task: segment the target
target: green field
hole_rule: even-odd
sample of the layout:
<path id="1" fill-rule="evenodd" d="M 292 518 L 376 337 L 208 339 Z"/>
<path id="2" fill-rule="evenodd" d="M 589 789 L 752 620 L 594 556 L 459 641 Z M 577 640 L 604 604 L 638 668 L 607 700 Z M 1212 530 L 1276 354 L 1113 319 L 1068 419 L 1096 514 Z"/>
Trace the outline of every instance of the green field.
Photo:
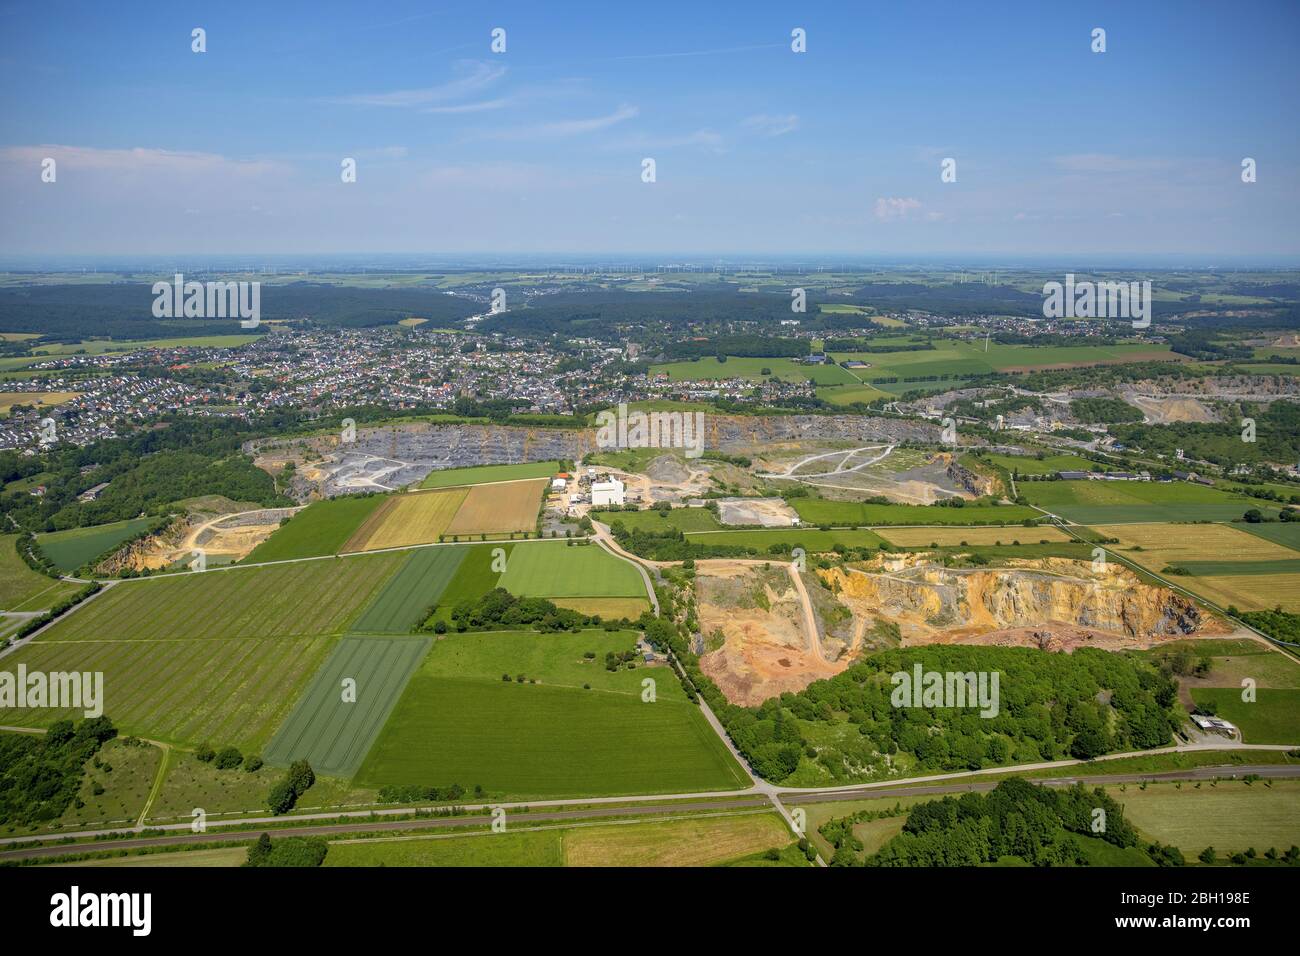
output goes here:
<path id="1" fill-rule="evenodd" d="M 189 347 L 218 348 L 233 348 L 257 341 L 261 334 L 233 334 L 227 335 L 195 336 L 145 340 L 129 340 L 115 341 L 107 339 L 82 341 L 77 343 L 63 343 L 37 347 L 33 352 L 43 355 L 100 354 L 112 352 L 160 348 Z"/>
<path id="2" fill-rule="evenodd" d="M 0 609 L 7 611 L 31 611 L 49 607 L 80 589 L 81 585 L 60 581 L 32 570 L 21 557 L 16 550 L 17 535 L 0 535 Z"/>
<path id="3" fill-rule="evenodd" d="M 515 464 L 493 465 L 437 470 L 430 473 L 418 486 L 423 489 L 436 488 L 533 478 L 552 477 L 564 468 L 558 460 Z"/>
<path id="4" fill-rule="evenodd" d="M 1148 839 L 1175 845 L 1190 859 L 1208 846 L 1214 846 L 1220 857 L 1253 847 L 1261 854 L 1271 846 L 1281 850 L 1300 843 L 1300 820 L 1295 811 L 1300 798 L 1300 781 L 1276 780 L 1267 785 L 1263 782 L 1221 781 L 1197 785 L 1184 782 L 1180 789 L 1171 783 L 1149 784 L 1145 790 L 1133 785 L 1107 788 L 1111 796 L 1123 806 L 1126 818 Z"/>
<path id="5" fill-rule="evenodd" d="M 673 819 L 650 819 L 599 825 L 590 823 L 538 824 L 534 830 L 525 815 L 508 816 L 505 832 L 332 841 L 325 866 L 661 866 L 666 867 L 740 865 L 759 860 L 763 851 L 791 847 L 792 835 L 781 818 L 773 812 L 735 814 L 709 814 Z M 786 861 L 787 865 L 809 865 L 802 856 Z"/>
<path id="6" fill-rule="evenodd" d="M 1257 502 L 1206 486 L 1184 482 L 1162 482 L 1079 480 L 1024 482 L 1018 486 L 1021 494 L 1033 504 L 1079 524 L 1097 524 L 1143 522 L 1223 521 L 1238 518 L 1248 509 L 1257 508 L 1268 513 L 1276 513 Z"/>
<path id="7" fill-rule="evenodd" d="M 423 548 L 411 551 L 399 570 L 382 588 L 353 624 L 353 630 L 360 633 L 383 633 L 404 634 L 412 631 L 427 618 L 429 608 L 439 601 L 444 591 L 457 572 L 469 549 L 461 546 Z"/>
<path id="8" fill-rule="evenodd" d="M 119 583 L 95 596 L 5 661 L 7 670 L 22 663 L 34 671 L 101 671 L 104 675 L 104 710 L 123 732 L 188 746 L 205 741 L 254 749 L 266 742 L 359 609 L 403 561 L 404 554 L 388 554 L 370 557 L 314 561 L 258 568 L 241 568 Z M 80 711 L 48 708 L 13 711 L 5 720 L 19 726 L 47 726 L 59 718 L 80 717 Z"/>
<path id="9" fill-rule="evenodd" d="M 622 523 L 628 530 L 661 531 L 671 529 L 689 532 L 719 530 L 724 527 L 710 509 L 686 507 L 664 511 L 657 509 L 634 511 L 601 511 L 590 514 L 593 519 L 612 526 L 615 522 Z"/>
<path id="10" fill-rule="evenodd" d="M 1059 471 L 1091 471 L 1098 464 L 1082 457 L 1066 454 L 1051 454 L 1040 458 L 1033 456 L 1019 456 L 991 453 L 984 453 L 979 456 L 1006 470 L 1009 475 L 1013 470 L 1022 475 L 1041 475 L 1054 474 Z M 1102 470 L 1114 470 L 1109 467 L 1102 465 Z"/>
<path id="11" fill-rule="evenodd" d="M 816 389 L 816 396 L 834 405 L 848 405 L 857 403 L 868 404 L 882 398 L 890 398 L 887 393 L 873 386 L 860 384 L 840 385 L 821 386 Z"/>
<path id="12" fill-rule="evenodd" d="M 1165 346 L 1125 345 L 1036 346 L 989 343 L 986 351 L 984 342 L 975 343 L 953 340 L 936 340 L 934 349 L 898 352 L 834 353 L 837 361 L 855 359 L 871 363 L 871 368 L 853 370 L 861 380 L 868 383 L 879 377 L 919 378 L 934 376 L 964 377 L 1008 370 L 1026 370 L 1076 365 L 1081 366 L 1144 361 L 1180 361 L 1179 357 Z M 883 386 L 892 392 L 898 385 Z"/>
<path id="13" fill-rule="evenodd" d="M 1300 558 L 1294 559 L 1258 561 L 1181 561 L 1178 566 L 1192 576 L 1224 576 L 1294 574 L 1300 574 Z"/>
<path id="14" fill-rule="evenodd" d="M 379 787 L 385 784 L 482 787 L 493 795 L 526 798 L 680 792 L 743 787 L 745 776 L 694 705 L 688 702 L 674 674 L 664 667 L 609 672 L 603 665 L 606 651 L 631 649 L 635 637 L 629 632 L 586 631 L 577 633 L 494 632 L 451 635 L 438 642 L 417 672 L 356 778 L 358 785 Z M 641 700 L 643 678 L 654 679 L 658 699 L 651 704 Z M 505 674 L 525 676 L 525 683 L 502 680 Z"/>
<path id="15" fill-rule="evenodd" d="M 790 502 L 803 522 L 813 525 L 827 524 L 835 526 L 918 525 L 947 525 L 1020 524 L 1025 520 L 1042 518 L 1042 514 L 1031 508 L 1016 505 L 994 506 L 967 506 L 959 508 L 930 505 L 915 506 L 898 504 L 882 505 L 814 498 L 796 498 Z"/>
<path id="16" fill-rule="evenodd" d="M 400 567 L 408 555 L 396 552 L 378 555 L 316 560 L 280 565 L 181 574 L 122 582 L 109 587 L 41 636 L 41 642 L 164 642 L 276 637 L 313 637 L 343 633 L 372 594 Z"/>
<path id="17" fill-rule="evenodd" d="M 593 544 L 570 546 L 566 543 L 557 541 L 518 546 L 511 553 L 506 571 L 499 584 L 515 595 L 527 597 L 640 597 L 645 596 L 645 585 L 638 570 L 630 563 Z"/>
<path id="18" fill-rule="evenodd" d="M 337 644 L 263 754 L 268 764 L 284 767 L 298 759 L 307 759 L 317 773 L 350 778 L 358 769 L 432 641 L 426 637 L 375 637 L 348 637 Z M 355 700 L 344 700 L 343 681 L 354 680 Z"/>
<path id="19" fill-rule="evenodd" d="M 485 867 L 502 866 L 557 867 L 563 865 L 562 830 L 558 829 L 526 830 L 451 836 L 434 836 L 398 840 L 370 839 L 331 842 L 324 866 L 329 867 Z"/>
<path id="20" fill-rule="evenodd" d="M 386 498 L 380 494 L 360 497 L 341 497 L 315 502 L 293 516 L 246 557 L 243 563 L 257 563 L 336 554 L 356 530 Z"/>
<path id="21" fill-rule="evenodd" d="M 727 362 L 719 363 L 716 357 L 708 356 L 693 360 L 653 366 L 650 374 L 667 373 L 672 382 L 744 378 L 757 383 L 774 377 L 786 381 L 810 381 L 818 385 L 858 385 L 859 381 L 854 375 L 837 365 L 806 365 L 789 358 L 764 358 L 728 357 Z M 771 370 L 769 375 L 762 374 L 764 368 Z"/>
<path id="22" fill-rule="evenodd" d="M 455 573 L 437 601 L 438 608 L 434 617 L 449 622 L 452 609 L 462 601 L 475 601 L 497 586 L 503 574 L 493 567 L 500 567 L 499 556 L 493 554 L 500 548 L 507 562 L 515 546 L 509 542 L 465 546 L 464 555 Z"/>
<path id="23" fill-rule="evenodd" d="M 809 552 L 830 551 L 838 543 L 850 548 L 870 547 L 877 548 L 885 545 L 883 539 L 873 532 L 864 530 L 841 530 L 824 531 L 814 528 L 778 529 L 765 530 L 749 530 L 687 533 L 687 540 L 695 544 L 752 547 L 765 554 L 773 544 L 802 547 Z"/>
<path id="24" fill-rule="evenodd" d="M 1300 689 L 1288 688 L 1257 688 L 1257 701 L 1247 703 L 1241 699 L 1243 691 L 1240 687 L 1219 688 L 1211 687 L 1193 687 L 1190 694 L 1199 705 L 1214 703 L 1217 715 L 1234 724 L 1241 730 L 1244 742 L 1254 744 L 1300 744 Z"/>
<path id="25" fill-rule="evenodd" d="M 49 533 L 35 536 L 44 554 L 59 568 L 66 572 L 73 572 L 88 562 L 94 560 L 149 526 L 156 519 L 148 518 L 139 518 L 97 526 Z"/>
<path id="26" fill-rule="evenodd" d="M 1290 522 L 1244 523 L 1235 524 L 1234 527 L 1278 544 L 1300 551 L 1300 522 L 1292 521 Z"/>

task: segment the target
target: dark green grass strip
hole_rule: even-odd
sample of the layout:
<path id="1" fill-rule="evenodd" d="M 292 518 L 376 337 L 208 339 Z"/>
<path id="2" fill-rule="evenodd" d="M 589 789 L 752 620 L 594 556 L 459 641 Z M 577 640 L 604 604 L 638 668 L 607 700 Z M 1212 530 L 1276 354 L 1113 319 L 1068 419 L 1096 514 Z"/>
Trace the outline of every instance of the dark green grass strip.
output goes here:
<path id="1" fill-rule="evenodd" d="M 342 640 L 330 655 L 267 748 L 265 758 L 272 766 L 285 766 L 297 759 L 307 759 L 316 772 L 331 776 L 350 778 L 361 764 L 432 641 L 424 637 L 351 636 Z M 343 700 L 343 681 L 349 677 L 356 682 L 356 702 Z"/>
<path id="2" fill-rule="evenodd" d="M 1300 559 L 1279 559 L 1277 560 L 1247 561 L 1187 561 L 1179 562 L 1178 567 L 1185 569 L 1191 576 L 1238 576 L 1292 574 L 1300 573 Z"/>
<path id="3" fill-rule="evenodd" d="M 402 566 L 364 610 L 352 627 L 356 632 L 403 634 L 410 633 L 424 620 L 430 607 L 439 601 L 470 549 L 466 547 L 431 547 L 413 551 Z"/>

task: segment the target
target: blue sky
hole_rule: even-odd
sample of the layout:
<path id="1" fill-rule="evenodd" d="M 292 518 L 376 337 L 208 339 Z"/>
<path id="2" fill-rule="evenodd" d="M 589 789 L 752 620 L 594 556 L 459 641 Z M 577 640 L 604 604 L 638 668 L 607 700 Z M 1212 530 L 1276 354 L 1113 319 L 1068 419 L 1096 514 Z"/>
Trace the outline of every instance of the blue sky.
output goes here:
<path id="1" fill-rule="evenodd" d="M 295 254 L 414 252 L 575 255 L 585 253 L 942 256 L 1187 256 L 1214 261 L 1300 261 L 1300 5 L 1294 2 L 705 4 L 258 3 L 54 3 L 0 3 L 0 254 Z M 1242 158 L 1257 160 L 1258 182 L 1241 183 Z M 192 28 L 207 30 L 207 53 L 191 52 Z M 357 160 L 357 182 L 339 180 L 344 157 Z M 1106 53 L 1090 51 L 1092 28 L 1106 29 Z M 956 183 L 940 182 L 940 162 L 956 159 Z M 795 27 L 807 30 L 807 53 L 790 51 Z M 506 30 L 506 53 L 491 53 L 491 30 Z M 57 182 L 40 182 L 45 157 L 57 161 Z M 656 182 L 642 183 L 642 159 L 656 160 Z"/>

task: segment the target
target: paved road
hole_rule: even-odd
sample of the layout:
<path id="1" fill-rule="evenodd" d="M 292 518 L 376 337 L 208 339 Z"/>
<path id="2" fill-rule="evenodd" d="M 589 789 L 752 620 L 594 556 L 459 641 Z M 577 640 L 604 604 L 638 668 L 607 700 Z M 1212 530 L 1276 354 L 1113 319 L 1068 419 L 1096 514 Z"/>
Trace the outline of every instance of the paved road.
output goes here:
<path id="1" fill-rule="evenodd" d="M 621 548 L 613 538 L 607 526 L 593 520 L 592 524 L 597 544 L 609 553 L 632 564 L 640 573 L 656 617 L 660 616 L 660 606 L 655 589 L 645 566 L 640 559 Z"/>

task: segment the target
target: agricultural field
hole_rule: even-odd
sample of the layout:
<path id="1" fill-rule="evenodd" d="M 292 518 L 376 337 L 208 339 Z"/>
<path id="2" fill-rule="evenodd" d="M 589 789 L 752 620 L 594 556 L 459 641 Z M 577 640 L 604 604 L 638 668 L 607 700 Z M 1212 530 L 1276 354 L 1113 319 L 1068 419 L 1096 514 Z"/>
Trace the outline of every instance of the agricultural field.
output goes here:
<path id="1" fill-rule="evenodd" d="M 666 373 L 672 382 L 744 378 L 756 383 L 774 378 L 784 381 L 810 381 L 817 385 L 859 385 L 859 381 L 853 374 L 837 365 L 804 364 L 790 358 L 768 358 L 728 357 L 727 362 L 719 363 L 716 357 L 708 356 L 692 361 L 684 361 L 652 366 L 651 375 Z M 764 369 L 769 370 L 768 374 L 763 374 Z"/>
<path id="2" fill-rule="evenodd" d="M 344 633 L 363 605 L 405 561 L 406 554 L 396 553 L 382 555 L 330 558 L 253 568 L 233 567 L 229 569 L 132 580 L 112 585 L 40 636 L 40 642 L 169 642 L 274 637 L 310 637 Z"/>
<path id="3" fill-rule="evenodd" d="M 869 404 L 882 398 L 890 398 L 889 394 L 873 386 L 860 384 L 840 385 L 819 386 L 816 391 L 817 397 L 835 405 L 849 405 L 857 403 Z"/>
<path id="4" fill-rule="evenodd" d="M 376 787 L 392 784 L 483 786 L 493 796 L 520 798 L 721 790 L 746 786 L 743 773 L 694 705 L 688 701 L 672 670 L 660 667 L 607 671 L 604 654 L 633 648 L 633 633 L 601 631 L 569 633 L 495 632 L 448 635 L 437 643 L 411 681 L 357 776 L 357 785 Z M 656 701 L 642 702 L 643 678 L 655 680 Z"/>
<path id="5" fill-rule="evenodd" d="M 515 464 L 491 465 L 437 470 L 430 473 L 420 484 L 420 488 L 427 489 L 534 478 L 553 477 L 564 468 L 558 460 Z"/>
<path id="6" fill-rule="evenodd" d="M 148 527 L 155 519 L 147 518 L 138 518 L 109 524 L 36 535 L 36 540 L 47 557 L 60 569 L 70 573 L 113 549 L 124 541 Z"/>
<path id="7" fill-rule="evenodd" d="M 29 671 L 96 671 L 104 673 L 105 712 L 123 732 L 190 747 L 205 741 L 254 749 L 262 745 L 284 717 L 298 689 L 316 671 L 336 639 L 328 637 L 287 637 L 262 639 L 80 642 L 39 640 L 26 645 L 6 660 L 6 668 L 26 665 Z M 61 719 L 81 719 L 82 711 L 73 709 L 26 709 L 7 714 L 5 720 L 14 726 L 42 727 Z"/>
<path id="8" fill-rule="evenodd" d="M 185 868 L 204 867 L 241 867 L 247 859 L 248 852 L 246 847 L 238 846 L 212 849 L 204 849 L 105 857 L 71 863 L 56 863 L 50 865 L 56 867 L 128 868 L 179 867 Z"/>
<path id="9" fill-rule="evenodd" d="M 527 824 L 521 824 L 519 829 L 508 829 L 503 833 L 481 832 L 470 835 L 406 837 L 393 839 L 377 838 L 331 841 L 323 867 L 484 867 L 503 866 L 556 867 L 564 865 L 563 850 L 563 829 L 522 829 Z"/>
<path id="10" fill-rule="evenodd" d="M 621 825 L 587 827 L 568 831 L 564 840 L 565 863 L 572 866 L 700 866 L 715 865 L 774 848 L 781 848 L 793 841 L 793 835 L 781 817 L 773 812 L 729 815 L 711 815 L 671 821 Z"/>
<path id="11" fill-rule="evenodd" d="M 87 340 L 76 343 L 62 343 L 36 347 L 34 354 L 48 355 L 93 354 L 184 347 L 219 348 L 233 348 L 257 341 L 261 334 L 233 334 L 227 335 L 192 336 L 160 339 L 115 341 L 110 339 Z"/>
<path id="12" fill-rule="evenodd" d="M 567 542 L 548 542 L 517 546 L 510 555 L 506 571 L 499 585 L 519 597 L 645 597 L 645 585 L 636 567 L 595 544 L 570 546 Z"/>
<path id="13" fill-rule="evenodd" d="M 535 530 L 544 491 L 550 484 L 545 478 L 473 486 L 446 530 L 448 535 L 507 534 Z"/>
<path id="14" fill-rule="evenodd" d="M 78 397 L 82 393 L 74 392 L 6 392 L 0 391 L 0 417 L 8 416 L 13 407 L 17 405 L 40 408 L 57 406 Z"/>
<path id="15" fill-rule="evenodd" d="M 467 496 L 467 491 L 461 487 L 423 492 L 417 492 L 388 496 L 347 541 L 342 550 L 347 553 L 426 544 L 438 542 Z"/>
<path id="16" fill-rule="evenodd" d="M 382 838 L 332 841 L 324 866 L 704 866 L 729 864 L 770 849 L 781 849 L 794 839 L 779 815 L 771 812 L 728 815 L 707 815 L 671 820 L 653 820 L 603 825 L 581 824 L 528 827 L 527 822 L 508 825 L 506 832 L 391 839 Z"/>
<path id="17" fill-rule="evenodd" d="M 1034 528 L 1014 527 L 1005 528 L 981 527 L 889 528 L 882 533 L 890 546 L 906 548 L 933 546 L 945 547 L 1009 544 L 1018 541 L 1025 543 L 1066 542 L 1074 540 L 1058 528 L 1046 525 Z"/>
<path id="18" fill-rule="evenodd" d="M 1193 687 L 1226 687 L 1240 690 L 1243 680 L 1248 678 L 1256 682 L 1258 687 L 1300 689 L 1300 661 L 1288 654 L 1256 640 L 1207 640 L 1203 639 L 1162 646 L 1143 653 L 1153 657 L 1162 657 L 1174 650 L 1188 649 L 1197 657 L 1208 656 L 1211 668 L 1207 674 L 1183 678 L 1183 682 Z"/>
<path id="19" fill-rule="evenodd" d="M 503 558 L 507 565 L 515 545 L 507 541 L 496 545 L 476 545 L 464 547 L 464 554 L 455 573 L 436 601 L 437 607 L 432 619 L 451 621 L 450 614 L 457 604 L 463 601 L 475 601 L 498 585 L 503 573 L 501 569 Z M 538 545 L 530 544 L 522 547 L 534 547 Z"/>
<path id="20" fill-rule="evenodd" d="M 615 621 L 625 618 L 634 622 L 644 612 L 650 609 L 649 601 L 645 598 L 627 597 L 557 597 L 549 599 L 559 607 L 573 610 L 583 614 L 599 616 L 602 620 Z"/>
<path id="21" fill-rule="evenodd" d="M 378 494 L 358 497 L 341 497 L 314 502 L 293 516 L 259 545 L 244 559 L 244 563 L 257 563 L 336 554 L 342 550 L 353 534 L 386 499 Z"/>
<path id="22" fill-rule="evenodd" d="M 202 742 L 256 749 L 266 742 L 358 611 L 403 562 L 403 554 L 389 554 L 359 558 L 337 558 L 257 568 L 237 568 L 118 583 L 92 598 L 7 659 L 6 665 L 46 671 L 103 671 L 105 711 L 123 732 L 187 746 Z M 52 709 L 16 711 L 6 720 L 18 726 L 46 726 L 75 712 Z"/>
<path id="23" fill-rule="evenodd" d="M 1246 532 L 1284 546 L 1294 551 L 1300 552 L 1300 522 L 1292 521 L 1291 522 L 1249 523 L 1243 523 L 1239 527 Z"/>
<path id="24" fill-rule="evenodd" d="M 1021 456 L 991 453 L 980 453 L 980 457 L 1003 469 L 1010 475 L 1013 471 L 1021 475 L 1048 475 L 1063 471 L 1091 471 L 1098 466 L 1104 471 L 1114 470 L 1108 467 L 1078 456 L 1067 454 L 1047 454 L 1040 458 L 1036 456 Z"/>
<path id="25" fill-rule="evenodd" d="M 1245 743 L 1272 744 L 1300 744 L 1300 688 L 1258 688 L 1256 701 L 1243 701 L 1241 687 L 1216 688 L 1212 687 L 1193 687 L 1190 694 L 1199 706 L 1213 705 L 1217 715 L 1239 727 Z"/>
<path id="26" fill-rule="evenodd" d="M 296 759 L 307 759 L 316 772 L 348 779 L 357 771 L 412 675 L 433 641 L 427 637 L 347 637 L 337 644 L 263 754 L 267 763 L 285 768 Z M 344 700 L 343 680 L 354 680 L 355 699 Z"/>
<path id="27" fill-rule="evenodd" d="M 32 570 L 17 552 L 18 535 L 0 535 L 0 609 L 7 611 L 33 611 L 49 607 L 80 589 L 82 585 L 60 581 Z"/>
<path id="28" fill-rule="evenodd" d="M 1181 525 L 1158 523 L 1095 525 L 1094 529 L 1105 537 L 1119 539 L 1116 552 L 1158 575 L 1168 568 L 1179 568 L 1188 572 L 1173 579 L 1181 585 L 1224 607 L 1234 605 L 1243 610 L 1262 610 L 1281 605 L 1284 610 L 1300 611 L 1300 564 L 1295 551 L 1244 530 L 1250 525 L 1207 524 Z"/>
<path id="29" fill-rule="evenodd" d="M 1078 480 L 1025 482 L 1018 485 L 1019 491 L 1030 503 L 1079 524 L 1115 524 L 1129 522 L 1225 521 L 1240 518 L 1247 509 L 1256 508 L 1276 517 L 1276 512 L 1259 502 L 1202 485 L 1184 482 Z"/>
<path id="30" fill-rule="evenodd" d="M 848 529 L 825 531 L 814 528 L 779 529 L 757 529 L 728 531 L 687 533 L 688 542 L 705 545 L 723 545 L 755 548 L 760 553 L 767 553 L 773 545 L 802 547 L 809 552 L 828 552 L 838 545 L 853 548 L 867 547 L 878 548 L 885 544 L 883 539 L 873 531 Z"/>
<path id="31" fill-rule="evenodd" d="M 790 501 L 802 521 L 810 525 L 855 526 L 921 525 L 965 525 L 996 524 L 1019 525 L 1024 521 L 1042 519 L 1042 514 L 1032 508 L 1015 505 L 966 506 L 959 508 L 935 505 L 919 506 L 895 504 L 883 505 L 815 498 L 797 498 Z"/>
<path id="32" fill-rule="evenodd" d="M 684 507 L 665 511 L 653 508 L 639 511 L 594 511 L 590 513 L 591 518 L 611 526 L 616 522 L 621 523 L 629 530 L 658 531 L 673 529 L 688 533 L 693 532 L 723 530 L 722 526 L 713 512 L 706 508 Z"/>
<path id="33" fill-rule="evenodd" d="M 405 634 L 412 631 L 427 618 L 429 608 L 438 602 L 470 549 L 464 546 L 419 549 L 411 552 L 396 574 L 383 586 L 352 626 L 353 632 L 371 634 Z"/>
<path id="34" fill-rule="evenodd" d="M 1123 805 L 1126 818 L 1137 827 L 1143 837 L 1176 846 L 1190 859 L 1210 845 L 1221 857 L 1253 847 L 1261 854 L 1271 846 L 1283 851 L 1293 845 L 1300 845 L 1300 819 L 1294 811 L 1300 798 L 1300 782 L 1288 780 L 1246 782 L 1222 780 L 1214 783 L 1182 784 L 1180 788 L 1171 783 L 1148 784 L 1145 789 L 1132 785 L 1107 788 L 1111 796 Z"/>

